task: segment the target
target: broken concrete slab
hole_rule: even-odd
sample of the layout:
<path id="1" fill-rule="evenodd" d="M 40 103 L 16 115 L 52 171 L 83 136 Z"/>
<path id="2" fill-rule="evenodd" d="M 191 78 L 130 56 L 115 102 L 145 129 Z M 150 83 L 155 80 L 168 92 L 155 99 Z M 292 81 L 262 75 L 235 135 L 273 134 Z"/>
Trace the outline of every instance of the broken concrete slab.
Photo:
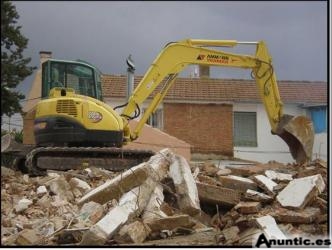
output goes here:
<path id="1" fill-rule="evenodd" d="M 146 224 L 148 225 L 152 232 L 164 230 L 172 230 L 178 227 L 190 228 L 190 227 L 194 226 L 195 223 L 190 219 L 190 216 L 184 214 L 182 215 L 177 215 L 171 216 L 164 218 L 156 219 L 152 221 L 147 222 Z"/>
<path id="2" fill-rule="evenodd" d="M 160 218 L 167 217 L 167 215 L 161 210 L 161 206 L 164 200 L 163 189 L 162 185 L 158 184 L 153 192 L 149 201 L 146 207 L 145 208 L 143 213 L 141 217 L 142 218 L 144 222 L 155 220 L 155 219 Z"/>
<path id="3" fill-rule="evenodd" d="M 118 199 L 125 193 L 137 186 L 141 185 L 146 179 L 148 177 L 149 165 L 145 163 L 142 163 L 130 169 L 119 175 L 113 179 L 107 181 L 103 184 L 92 190 L 84 196 L 78 201 L 78 205 L 82 205 L 86 202 L 93 201 L 102 204 L 104 204 L 110 200 L 114 199 Z"/>
<path id="4" fill-rule="evenodd" d="M 273 217 L 279 222 L 283 223 L 292 223 L 307 224 L 312 223 L 317 220 L 317 219 L 321 213 L 320 214 L 320 209 L 315 207 L 308 207 L 300 211 L 294 211 L 289 209 L 281 208 L 277 209 L 272 212 Z"/>
<path id="5" fill-rule="evenodd" d="M 218 179 L 219 181 L 222 185 L 222 187 L 239 190 L 244 192 L 248 189 L 256 190 L 257 188 L 257 184 L 253 181 L 250 179 L 233 175 L 229 175 L 227 176 L 218 176 Z"/>
<path id="6" fill-rule="evenodd" d="M 254 180 L 258 185 L 261 188 L 270 195 L 274 196 L 275 194 L 274 189 L 278 184 L 273 181 L 265 176 L 263 175 L 257 175 L 253 177 Z"/>
<path id="7" fill-rule="evenodd" d="M 119 233 L 114 236 L 114 240 L 118 243 L 142 243 L 148 237 L 151 232 L 151 229 L 145 224 L 139 221 L 136 221 L 128 225 L 123 226 L 119 232 Z"/>
<path id="8" fill-rule="evenodd" d="M 264 203 L 270 202 L 274 199 L 272 197 L 263 193 L 258 192 L 254 190 L 248 189 L 244 195 L 244 198 L 248 200 L 256 201 Z"/>
<path id="9" fill-rule="evenodd" d="M 256 218 L 256 222 L 259 227 L 259 228 L 263 230 L 264 234 L 267 238 L 268 239 L 288 239 L 280 229 L 277 224 L 275 220 L 272 216 L 268 215 L 262 217 Z"/>
<path id="10" fill-rule="evenodd" d="M 293 180 L 293 178 L 291 174 L 280 173 L 272 170 L 266 170 L 265 173 L 266 176 L 272 180 L 277 182 L 281 182 L 285 181 L 288 182 L 292 180 Z"/>
<path id="11" fill-rule="evenodd" d="M 243 214 L 249 214 L 258 213 L 261 208 L 262 207 L 260 202 L 244 202 L 242 201 L 238 203 L 234 208 L 235 209 L 239 212 Z"/>
<path id="12" fill-rule="evenodd" d="M 183 156 L 176 155 L 172 161 L 169 170 L 169 175 L 173 180 L 175 187 L 177 195 L 178 193 L 177 200 L 178 204 L 181 211 L 190 215 L 197 215 L 200 211 L 200 206 L 197 188 L 196 183 L 192 175 L 189 164 Z"/>
<path id="13" fill-rule="evenodd" d="M 319 174 L 317 175 L 295 179 L 290 182 L 277 196 L 277 200 L 283 207 L 290 208 L 296 208 L 301 209 L 305 207 L 312 199 L 320 193 L 324 191 L 325 187 L 324 181 L 321 175 Z"/>
<path id="14" fill-rule="evenodd" d="M 95 245 L 93 244 L 101 245 L 103 244 L 118 231 L 120 227 L 124 224 L 131 218 L 140 215 L 143 211 L 150 200 L 151 195 L 160 181 L 166 177 L 169 169 L 169 165 L 174 155 L 169 149 L 159 151 L 159 153 L 151 157 L 147 164 L 150 170 L 148 177 L 143 184 L 124 194 L 120 199 L 118 205 L 113 208 L 99 221 L 94 225 L 84 234 L 81 242 L 79 243 L 82 245 Z"/>
<path id="15" fill-rule="evenodd" d="M 237 190 L 230 189 L 211 185 L 199 182 L 196 182 L 199 198 L 201 202 L 204 202 L 216 204 L 231 206 L 235 205 L 239 202 L 241 197 L 241 193 Z"/>

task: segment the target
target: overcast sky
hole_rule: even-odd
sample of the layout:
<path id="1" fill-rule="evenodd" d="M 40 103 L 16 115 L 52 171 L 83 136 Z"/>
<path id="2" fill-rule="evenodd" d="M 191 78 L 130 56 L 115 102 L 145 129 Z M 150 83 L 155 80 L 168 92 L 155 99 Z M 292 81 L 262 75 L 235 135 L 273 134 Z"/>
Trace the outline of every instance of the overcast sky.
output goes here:
<path id="1" fill-rule="evenodd" d="M 327 1 L 261 2 L 227 2 L 221 1 L 153 2 L 116 2 L 112 1 L 90 2 L 25 1 L 19 2 L 13 1 L 20 16 L 18 23 L 22 26 L 21 32 L 29 39 L 28 47 L 25 51 L 25 55 L 32 58 L 31 65 L 39 66 L 39 50 L 53 51 L 53 58 L 73 60 L 80 59 L 90 62 L 99 68 L 105 74 L 126 74 L 126 57 L 131 54 L 136 66 L 136 75 L 142 75 L 163 47 L 169 42 L 188 38 L 205 39 L 233 39 L 243 41 L 265 40 L 272 56 L 277 79 L 282 80 L 292 80 L 327 81 Z M 212 69 L 212 77 L 237 78 L 249 78 L 249 71 L 229 70 L 224 68 Z M 33 77 L 29 77 L 20 87 L 25 94 L 29 88 Z M 246 47 L 234 52 L 253 53 L 255 49 Z"/>

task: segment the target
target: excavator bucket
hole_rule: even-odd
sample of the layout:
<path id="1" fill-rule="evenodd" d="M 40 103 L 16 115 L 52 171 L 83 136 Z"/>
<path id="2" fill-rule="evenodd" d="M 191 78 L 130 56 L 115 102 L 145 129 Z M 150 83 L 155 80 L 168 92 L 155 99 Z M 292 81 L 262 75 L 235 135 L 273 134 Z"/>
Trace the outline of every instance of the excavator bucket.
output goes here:
<path id="1" fill-rule="evenodd" d="M 313 146 L 314 138 L 314 132 L 313 125 L 311 120 L 304 116 L 299 116 L 295 117 L 290 115 L 284 114 L 279 123 L 275 134 L 279 135 L 288 145 L 292 156 L 296 161 L 296 162 L 301 164 L 311 159 L 312 155 Z"/>

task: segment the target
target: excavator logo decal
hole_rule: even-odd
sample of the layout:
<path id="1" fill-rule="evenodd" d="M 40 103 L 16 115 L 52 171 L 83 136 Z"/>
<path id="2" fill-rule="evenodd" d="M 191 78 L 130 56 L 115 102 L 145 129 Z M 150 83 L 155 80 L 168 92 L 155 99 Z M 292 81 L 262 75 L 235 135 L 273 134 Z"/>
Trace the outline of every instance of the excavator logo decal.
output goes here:
<path id="1" fill-rule="evenodd" d="M 93 111 L 89 111 L 88 114 L 88 119 L 95 123 L 96 123 L 102 120 L 103 118 L 102 114 L 99 112 Z"/>
<path id="2" fill-rule="evenodd" d="M 206 55 L 198 55 L 197 59 L 195 60 L 204 60 L 205 56 Z"/>
<path id="3" fill-rule="evenodd" d="M 229 60 L 229 57 L 228 56 L 218 55 L 209 55 L 207 56 L 207 60 L 208 62 L 219 63 L 224 64 L 228 64 Z"/>

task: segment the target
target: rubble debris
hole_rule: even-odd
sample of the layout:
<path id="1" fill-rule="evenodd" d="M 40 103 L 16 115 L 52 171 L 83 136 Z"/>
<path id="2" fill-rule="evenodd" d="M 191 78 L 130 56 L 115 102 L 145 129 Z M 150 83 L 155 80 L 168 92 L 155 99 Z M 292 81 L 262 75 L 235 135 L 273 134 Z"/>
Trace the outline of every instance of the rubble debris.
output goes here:
<path id="1" fill-rule="evenodd" d="M 78 201 L 78 204 L 81 205 L 89 201 L 99 202 L 97 203 L 103 204 L 113 199 L 119 199 L 122 195 L 130 190 L 135 187 L 141 185 L 145 181 L 148 176 L 148 171 L 149 167 L 146 163 L 142 163 L 130 169 L 119 175 L 113 179 L 109 180 L 102 185 L 92 190 L 84 196 Z"/>
<path id="2" fill-rule="evenodd" d="M 265 216 L 261 217 L 260 217 L 256 219 L 256 222 L 260 229 L 262 229 L 267 239 L 288 239 L 280 229 L 277 224 L 275 220 L 272 216 L 268 215 Z"/>
<path id="3" fill-rule="evenodd" d="M 226 229 L 222 230 L 222 235 L 224 236 L 225 240 L 225 245 L 230 245 L 230 244 L 235 242 L 239 240 L 240 239 L 239 236 L 240 230 L 238 226 L 233 226 Z"/>
<path id="4" fill-rule="evenodd" d="M 196 182 L 199 198 L 201 202 L 205 202 L 210 203 L 231 206 L 238 204 L 240 200 L 241 195 L 239 191 L 231 189 L 216 186 L 203 183 L 200 182 Z"/>
<path id="5" fill-rule="evenodd" d="M 248 200 L 256 201 L 260 202 L 265 203 L 272 201 L 273 199 L 272 197 L 263 193 L 258 192 L 254 190 L 248 189 L 244 195 L 244 198 Z"/>
<path id="6" fill-rule="evenodd" d="M 247 177 L 255 175 L 263 174 L 265 170 L 276 170 L 288 168 L 288 166 L 278 162 L 274 161 L 271 161 L 265 164 L 248 165 L 240 166 L 227 166 L 225 167 L 231 170 L 233 175 Z"/>
<path id="7" fill-rule="evenodd" d="M 69 184 L 64 177 L 65 176 L 59 176 L 44 184 L 49 187 L 50 191 L 54 194 L 59 196 L 62 200 L 71 201 L 75 200 L 74 199 L 74 196 L 71 190 L 71 188 Z"/>
<path id="8" fill-rule="evenodd" d="M 261 203 L 259 202 L 242 202 L 242 201 L 238 203 L 234 208 L 235 209 L 242 214 L 251 214 L 258 213 L 261 208 Z"/>
<path id="9" fill-rule="evenodd" d="M 164 213 L 161 208 L 162 203 L 164 200 L 163 189 L 162 185 L 158 184 L 157 184 L 155 189 L 152 194 L 148 203 L 145 208 L 145 210 L 141 217 L 142 217 L 143 221 L 146 222 L 156 219 L 160 218 L 167 217 L 167 214 Z"/>
<path id="10" fill-rule="evenodd" d="M 32 204 L 33 204 L 33 201 L 29 200 L 30 199 L 22 198 L 24 199 L 19 200 L 16 206 L 15 205 L 15 210 L 18 214 L 19 213 L 25 210 Z"/>
<path id="11" fill-rule="evenodd" d="M 263 231 L 268 236 L 278 236 L 282 232 L 282 236 L 293 237 L 304 236 L 309 237 L 328 236 L 328 215 L 327 164 L 318 160 L 300 165 L 295 163 L 286 165 L 273 162 L 265 164 L 237 165 L 245 175 L 239 174 L 234 169 L 216 169 L 211 162 L 198 165 L 194 162 L 189 168 L 189 163 L 165 149 L 142 164 L 147 170 L 139 181 L 131 168 L 126 177 L 133 182 L 120 183 L 125 174 L 93 167 L 64 171 L 47 170 L 47 176 L 28 177 L 20 172 L 1 167 L 1 244 L 6 246 L 43 245 L 75 246 L 82 245 L 96 246 L 101 245 L 113 246 L 122 245 L 163 246 L 178 245 L 193 246 L 191 245 L 252 246 Z M 309 193 L 300 200 L 305 204 L 294 206 L 283 206 L 277 197 L 282 194 L 290 201 L 293 191 L 286 192 L 293 182 L 307 187 L 301 189 L 301 193 L 307 189 Z M 198 214 L 187 212 L 181 202 L 189 197 L 190 192 L 198 194 Z M 25 199 L 29 200 L 27 208 L 20 210 L 17 205 Z M 113 182 L 114 186 L 107 190 L 105 183 Z M 256 189 L 246 188 L 248 183 L 254 183 Z M 258 175 L 264 176 L 260 184 Z M 103 184 L 106 190 L 98 190 Z M 247 172 L 242 171 L 247 168 Z"/>
<path id="12" fill-rule="evenodd" d="M 82 180 L 76 177 L 74 177 L 70 179 L 69 183 L 72 189 L 76 188 L 84 194 L 91 190 L 91 188 L 89 184 Z"/>
<path id="13" fill-rule="evenodd" d="M 213 162 L 207 162 L 209 161 L 205 162 L 204 163 L 201 167 L 201 169 L 200 169 L 203 174 L 209 176 L 214 177 L 216 174 L 220 169 L 218 167 L 217 168 Z"/>
<path id="14" fill-rule="evenodd" d="M 101 245 L 105 243 L 109 237 L 113 236 L 115 232 L 119 229 L 119 227 L 126 223 L 130 217 L 135 215 L 135 213 L 140 214 L 144 209 L 148 203 L 151 195 L 157 185 L 157 183 L 167 176 L 169 165 L 173 156 L 173 154 L 167 149 L 166 149 L 151 157 L 147 164 L 150 169 L 149 176 L 142 185 L 139 186 L 126 193 L 121 197 L 117 206 L 113 208 L 99 221 L 88 230 L 83 236 L 83 238 L 80 244 L 83 245 L 95 245 L 93 244 Z"/>
<path id="15" fill-rule="evenodd" d="M 177 236 L 169 238 L 163 239 L 158 240 L 146 241 L 141 244 L 133 244 L 136 246 L 209 246 L 218 245 L 218 244 L 217 240 L 220 234 L 217 231 L 213 230 L 209 230 L 211 231 L 207 231 L 199 232 L 183 236 Z M 130 244 L 127 245 L 130 246 Z"/>
<path id="16" fill-rule="evenodd" d="M 239 190 L 243 192 L 246 192 L 247 189 L 257 190 L 257 184 L 253 181 L 247 178 L 237 176 L 233 175 L 230 175 L 226 176 L 218 176 L 218 179 L 219 181 L 222 185 L 222 187 Z"/>
<path id="17" fill-rule="evenodd" d="M 263 189 L 268 194 L 274 196 L 275 194 L 274 189 L 277 185 L 277 183 L 276 183 L 270 179 L 263 175 L 257 175 L 253 177 L 255 182 L 257 183 L 259 187 Z"/>
<path id="18" fill-rule="evenodd" d="M 23 246 L 24 245 L 35 245 L 39 243 L 42 239 L 42 237 L 36 233 L 36 231 L 32 229 L 24 229 L 19 233 L 17 238 L 16 241 L 17 245 Z"/>
<path id="19" fill-rule="evenodd" d="M 104 213 L 104 207 L 100 204 L 93 201 L 91 201 L 86 203 L 85 203 L 80 210 L 80 217 L 83 221 L 88 220 L 93 224 L 94 224 L 101 219 Z"/>
<path id="20" fill-rule="evenodd" d="M 39 197 L 40 195 L 40 197 L 47 193 L 48 193 L 47 188 L 43 185 L 44 186 L 40 186 L 38 187 L 36 192 Z"/>
<path id="21" fill-rule="evenodd" d="M 315 207 L 307 207 L 304 209 L 299 211 L 295 211 L 288 209 L 284 208 L 280 208 L 275 210 L 272 212 L 272 216 L 279 222 L 283 223 L 296 223 L 307 224 L 315 222 L 318 218 L 320 214 L 320 209 Z"/>
<path id="22" fill-rule="evenodd" d="M 233 172 L 229 169 L 225 168 L 224 169 L 220 169 L 216 174 L 216 176 L 226 176 L 231 174 Z"/>
<path id="23" fill-rule="evenodd" d="M 324 191 L 325 187 L 325 183 L 320 174 L 312 176 L 305 177 L 292 180 L 276 197 L 277 201 L 284 207 L 291 208 L 297 208 L 301 209 L 305 207 L 312 199 L 320 193 Z"/>
<path id="24" fill-rule="evenodd" d="M 176 215 L 158 219 L 148 222 L 147 223 L 147 224 L 151 230 L 152 231 L 171 230 L 172 230 L 178 227 L 185 227 L 189 228 L 195 225 L 194 224 L 192 221 L 191 221 L 189 216 L 184 214 L 182 215 Z"/>
<path id="25" fill-rule="evenodd" d="M 265 175 L 269 178 L 274 181 L 279 182 L 288 181 L 286 182 L 293 180 L 292 175 L 290 174 L 281 173 L 271 170 L 266 170 L 265 173 Z"/>
<path id="26" fill-rule="evenodd" d="M 170 167 L 169 171 L 169 175 L 173 180 L 175 187 L 176 193 L 178 194 L 177 199 L 178 205 L 181 211 L 190 215 L 194 215 L 200 213 L 200 207 L 197 188 L 196 189 L 196 184 L 191 172 L 190 167 L 184 157 L 180 156 L 175 156 Z"/>
<path id="27" fill-rule="evenodd" d="M 142 243 L 148 236 L 151 232 L 151 229 L 145 224 L 139 221 L 136 221 L 128 225 L 124 225 L 121 229 L 118 234 L 115 235 L 114 240 L 118 243 Z"/>

